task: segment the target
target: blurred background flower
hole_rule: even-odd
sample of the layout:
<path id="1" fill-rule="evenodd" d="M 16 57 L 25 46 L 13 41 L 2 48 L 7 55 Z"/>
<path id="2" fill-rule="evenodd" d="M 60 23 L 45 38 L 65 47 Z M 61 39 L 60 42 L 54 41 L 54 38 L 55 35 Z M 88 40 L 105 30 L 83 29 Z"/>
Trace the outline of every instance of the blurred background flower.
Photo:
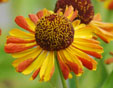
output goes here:
<path id="1" fill-rule="evenodd" d="M 0 0 L 0 3 L 7 2 L 9 0 Z"/>
<path id="2" fill-rule="evenodd" d="M 110 52 L 110 54 L 112 57 L 105 60 L 105 63 L 108 64 L 112 64 L 113 62 L 113 52 Z"/>
<path id="3" fill-rule="evenodd" d="M 108 9 L 109 10 L 113 10 L 113 0 L 97 0 L 103 2 L 104 2 L 104 7 Z"/>
<path id="4" fill-rule="evenodd" d="M 12 29 L 13 28 L 18 28 L 18 27 L 14 22 L 15 17 L 19 15 L 23 15 L 23 16 L 27 17 L 28 13 L 35 13 L 40 10 L 44 8 L 46 8 L 50 10 L 54 10 L 55 4 L 57 0 L 10 0 L 6 3 L 1 3 L 0 6 L 0 27 L 2 30 L 2 34 L 0 37 L 0 88 L 62 88 L 61 81 L 59 80 L 59 76 L 57 76 L 58 72 L 56 69 L 54 74 L 52 78 L 49 82 L 43 83 L 41 83 L 36 80 L 32 81 L 28 80 L 30 76 L 23 76 L 23 75 L 16 72 L 15 71 L 15 70 L 11 65 L 14 59 L 9 55 L 4 52 L 4 45 L 6 37 L 7 34 L 8 36 L 8 31 Z M 113 84 L 113 64 L 109 64 L 109 65 L 104 64 L 104 60 L 111 57 L 108 53 L 108 52 L 113 51 L 113 41 L 108 44 L 107 44 L 99 39 L 99 40 L 104 48 L 103 59 L 99 60 L 95 60 L 99 63 L 96 71 L 88 71 L 88 70 L 84 68 L 85 72 L 84 73 L 81 77 L 74 77 L 78 82 L 79 88 L 112 88 Z M 103 7 L 103 3 L 99 2 L 96 0 L 92 0 L 94 6 L 95 14 L 98 13 L 100 13 L 102 17 L 103 22 L 109 22 L 113 23 L 113 11 L 111 10 L 106 9 Z M 70 79 L 66 81 L 68 85 L 71 88 L 75 88 L 75 81 Z"/>

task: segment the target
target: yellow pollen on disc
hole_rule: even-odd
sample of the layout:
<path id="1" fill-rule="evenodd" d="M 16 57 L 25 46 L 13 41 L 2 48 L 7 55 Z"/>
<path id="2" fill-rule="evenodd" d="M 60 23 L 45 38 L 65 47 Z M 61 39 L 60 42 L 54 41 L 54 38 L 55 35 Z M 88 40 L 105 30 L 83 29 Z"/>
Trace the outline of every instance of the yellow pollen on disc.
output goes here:
<path id="1" fill-rule="evenodd" d="M 35 31 L 36 30 L 35 36 L 37 44 L 42 48 L 45 50 L 51 51 L 55 51 L 67 48 L 73 41 L 74 35 L 74 30 L 72 24 L 66 17 L 58 15 L 59 14 L 52 14 L 47 16 L 46 16 L 40 19 L 39 23 L 38 21 Z"/>

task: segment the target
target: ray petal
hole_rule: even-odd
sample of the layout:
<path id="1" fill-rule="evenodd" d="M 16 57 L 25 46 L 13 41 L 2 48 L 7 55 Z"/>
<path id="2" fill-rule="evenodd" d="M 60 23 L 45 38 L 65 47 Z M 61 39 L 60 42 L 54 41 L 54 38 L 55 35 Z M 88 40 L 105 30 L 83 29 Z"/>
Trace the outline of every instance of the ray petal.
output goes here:
<path id="1" fill-rule="evenodd" d="M 47 51 L 43 51 L 36 59 L 27 69 L 25 69 L 22 73 L 26 75 L 29 74 L 34 70 L 35 70 L 35 71 L 41 67 L 46 57 L 48 52 Z"/>
<path id="2" fill-rule="evenodd" d="M 12 36 L 7 36 L 7 43 L 6 41 L 7 45 L 9 43 L 30 43 L 35 42 L 35 38 L 29 39 L 24 39 Z"/>
<path id="3" fill-rule="evenodd" d="M 57 52 L 58 59 L 61 70 L 65 79 L 67 79 L 69 77 L 69 73 L 70 71 L 68 67 L 65 63 L 65 61 L 63 61 L 63 59 L 60 54 L 60 52 Z"/>
<path id="4" fill-rule="evenodd" d="M 20 52 L 26 50 L 30 48 L 32 48 L 36 46 L 37 46 L 36 42 L 32 42 L 34 43 L 21 44 L 10 43 L 5 45 L 5 52 L 10 53 L 15 53 Z"/>
<path id="5" fill-rule="evenodd" d="M 29 17 L 34 23 L 36 25 L 39 19 L 35 14 L 29 14 Z"/>
<path id="6" fill-rule="evenodd" d="M 54 66 L 54 52 L 52 51 L 51 50 L 48 54 L 48 55 L 45 60 L 41 68 L 40 72 L 40 76 L 41 80 L 47 81 L 50 80 L 51 74 L 50 76 L 51 71 Z"/>
<path id="7" fill-rule="evenodd" d="M 82 70 L 83 66 L 82 68 L 82 63 L 80 61 L 77 57 L 72 55 L 71 53 L 66 50 L 61 50 L 63 51 L 59 51 L 61 56 L 62 56 L 62 59 L 63 57 L 66 61 L 66 63 L 69 67 L 75 74 L 79 76 L 80 75 L 81 75 L 83 71 Z"/>
<path id="8" fill-rule="evenodd" d="M 17 59 L 11 64 L 15 67 L 16 67 L 22 62 L 31 58 L 32 59 L 34 60 L 38 55 L 39 57 L 39 55 L 42 51 L 43 50 L 39 47 L 31 49 L 18 53 L 12 54 L 13 58 L 14 57 L 19 59 Z"/>
<path id="9" fill-rule="evenodd" d="M 27 39 L 31 39 L 34 38 L 34 34 L 27 33 L 18 29 L 12 29 L 9 33 L 10 35 L 15 37 Z"/>
<path id="10" fill-rule="evenodd" d="M 75 47 L 70 46 L 67 50 L 73 53 L 71 53 L 71 54 L 78 57 L 80 59 L 84 66 L 91 70 L 95 70 L 96 68 L 97 62 L 94 60 L 89 56 L 85 53 L 81 51 L 80 50 L 75 48 Z"/>
<path id="11" fill-rule="evenodd" d="M 17 16 L 15 19 L 15 21 L 19 26 L 28 31 L 32 33 L 33 33 L 35 32 L 31 29 L 26 20 L 23 16 Z"/>

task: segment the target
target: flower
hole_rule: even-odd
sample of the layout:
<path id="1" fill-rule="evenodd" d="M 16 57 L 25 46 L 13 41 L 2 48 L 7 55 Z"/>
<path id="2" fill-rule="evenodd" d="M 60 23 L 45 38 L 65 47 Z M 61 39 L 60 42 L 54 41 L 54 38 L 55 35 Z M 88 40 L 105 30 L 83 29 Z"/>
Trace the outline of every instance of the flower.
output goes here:
<path id="1" fill-rule="evenodd" d="M 112 56 L 112 58 L 109 58 L 105 60 L 105 64 L 109 64 L 113 63 L 113 58 Z M 111 52 L 109 53 L 113 56 L 113 53 L 113 52 Z"/>
<path id="2" fill-rule="evenodd" d="M 81 15 L 82 18 L 83 16 L 84 20 L 88 20 L 87 23 L 80 18 L 77 19 L 81 20 L 82 22 L 83 23 L 87 24 L 87 26 L 88 28 L 89 26 L 94 34 L 95 37 L 95 34 L 99 37 L 104 41 L 107 43 L 109 43 L 112 39 L 113 41 L 113 24 L 111 23 L 109 23 L 101 22 L 101 15 L 99 14 L 95 14 L 97 15 L 93 16 L 93 11 L 94 13 L 93 9 L 94 10 L 90 0 L 58 0 L 55 8 L 55 12 L 58 10 L 56 9 L 62 8 L 62 11 L 64 11 L 64 10 L 63 6 L 64 7 L 67 5 L 73 5 L 74 9 L 77 9 L 78 11 L 79 12 L 77 13 L 81 13 L 82 10 L 83 13 Z M 79 17 L 79 14 L 78 14 L 78 18 Z M 78 4 L 82 3 L 81 4 L 81 5 Z M 91 18 L 90 20 L 88 19 Z M 81 7 L 82 6 L 84 7 Z"/>
<path id="3" fill-rule="evenodd" d="M 113 10 L 113 0 L 98 0 L 104 2 L 105 9 L 106 8 L 109 10 Z"/>
<path id="4" fill-rule="evenodd" d="M 33 74 L 30 80 L 34 80 L 37 76 L 39 73 L 40 77 L 40 81 L 49 81 L 52 76 L 54 72 L 54 68 L 55 52 L 58 59 L 60 66 L 62 72 L 65 79 L 70 78 L 72 76 L 70 72 L 72 71 L 78 76 L 82 74 L 83 72 L 83 66 L 91 70 L 96 70 L 96 68 L 97 62 L 93 59 L 89 55 L 99 58 L 102 58 L 101 53 L 103 52 L 103 48 L 100 46 L 98 41 L 92 39 L 92 33 L 90 28 L 85 27 L 85 24 L 80 24 L 80 20 L 74 20 L 77 15 L 77 11 L 75 9 L 75 12 L 73 8 L 74 7 L 70 6 L 68 8 L 67 6 L 63 15 L 60 8 L 57 12 L 57 13 L 44 9 L 40 11 L 36 14 L 29 14 L 29 18 L 25 18 L 22 16 L 17 16 L 15 20 L 15 21 L 17 25 L 26 30 L 13 29 L 9 32 L 10 36 L 7 36 L 7 41 L 5 45 L 5 52 L 11 54 L 14 58 L 18 58 L 12 63 L 18 73 L 19 72 L 20 72 L 26 75 L 27 75 L 33 72 Z"/>
<path id="5" fill-rule="evenodd" d="M 94 9 L 92 4 L 90 0 L 58 0 L 56 4 L 55 10 L 53 11 L 57 12 L 57 11 L 60 7 L 64 13 L 66 6 L 66 5 L 70 6 L 71 4 L 73 6 L 75 10 L 78 10 L 78 19 L 80 19 L 82 23 L 88 24 L 93 18 L 94 14 Z"/>
<path id="6" fill-rule="evenodd" d="M 7 2 L 9 0 L 0 0 L 0 3 Z"/>

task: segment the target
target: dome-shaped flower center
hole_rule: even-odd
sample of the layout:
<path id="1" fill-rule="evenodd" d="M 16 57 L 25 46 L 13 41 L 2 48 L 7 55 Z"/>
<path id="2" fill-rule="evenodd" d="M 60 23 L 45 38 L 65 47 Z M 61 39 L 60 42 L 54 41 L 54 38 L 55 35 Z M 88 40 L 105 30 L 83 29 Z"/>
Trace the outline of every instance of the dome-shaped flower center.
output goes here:
<path id="1" fill-rule="evenodd" d="M 55 14 L 51 14 L 51 15 L 43 17 L 43 19 L 42 17 L 38 23 L 37 23 L 35 36 L 37 44 L 42 48 L 46 50 L 52 51 L 53 50 L 57 51 L 58 50 L 67 48 L 72 42 L 73 40 L 74 35 L 74 31 L 73 27 L 71 23 L 66 17 Z"/>

